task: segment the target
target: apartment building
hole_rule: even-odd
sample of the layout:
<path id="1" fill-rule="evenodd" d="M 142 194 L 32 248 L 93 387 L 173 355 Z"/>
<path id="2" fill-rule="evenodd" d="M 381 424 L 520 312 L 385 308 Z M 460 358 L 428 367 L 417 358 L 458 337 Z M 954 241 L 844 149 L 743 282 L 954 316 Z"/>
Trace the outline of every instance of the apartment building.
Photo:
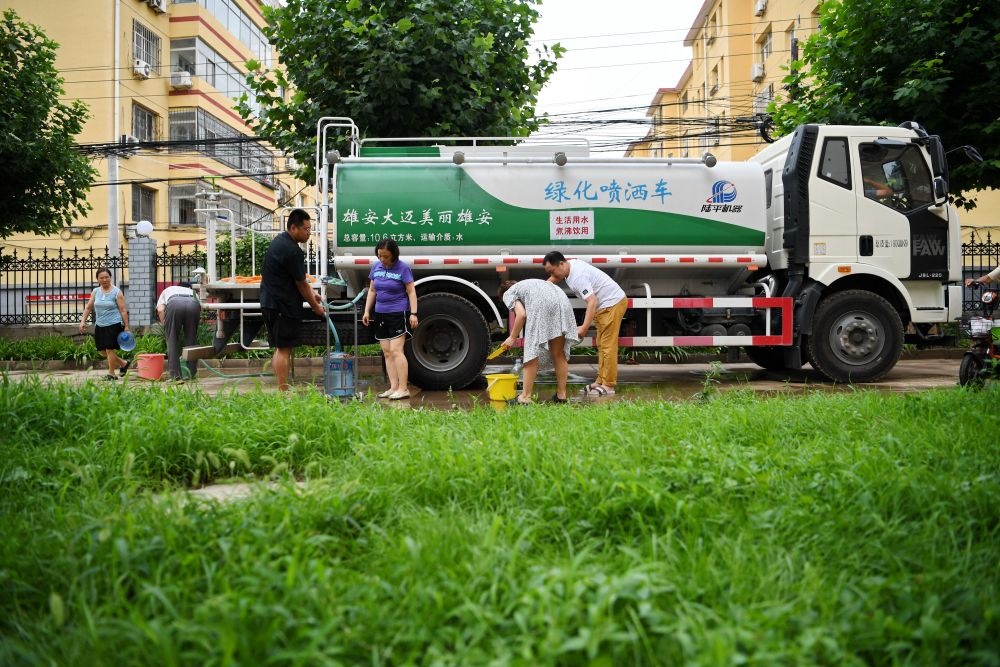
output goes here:
<path id="1" fill-rule="evenodd" d="M 279 204 L 312 205 L 312 188 L 288 175 L 289 161 L 267 144 L 253 139 L 253 133 L 234 109 L 237 98 L 249 92 L 244 81 L 249 58 L 271 65 L 277 57 L 260 29 L 265 23 L 260 0 L 90 0 L 68 1 L 8 0 L 21 18 L 37 25 L 58 44 L 56 65 L 65 81 L 65 99 L 83 99 L 92 114 L 77 142 L 90 148 L 98 175 L 89 197 L 93 210 L 57 238 L 21 235 L 8 238 L 9 245 L 24 248 L 55 247 L 111 249 L 113 255 L 127 240 L 140 220 L 152 221 L 157 242 L 176 244 L 204 239 L 206 214 L 195 211 L 210 206 L 206 193 L 218 193 L 213 205 L 229 211 L 221 215 L 247 228 L 271 230 L 281 223 Z"/>
<path id="2" fill-rule="evenodd" d="M 781 82 L 797 50 L 797 42 L 817 30 L 818 0 L 705 0 L 683 42 L 692 49 L 692 62 L 674 87 L 659 89 L 651 102 L 648 114 L 654 121 L 647 136 L 631 145 L 626 155 L 692 157 L 709 150 L 723 160 L 743 160 L 759 151 L 766 142 L 753 127 L 754 116 L 765 113 L 769 103 L 782 93 Z"/>
<path id="3" fill-rule="evenodd" d="M 652 127 L 644 138 L 630 144 L 625 156 L 644 157 L 692 157 L 710 151 L 722 160 L 744 160 L 760 151 L 767 144 L 757 131 L 750 129 L 755 115 L 765 113 L 769 102 L 786 94 L 782 82 L 793 59 L 799 57 L 798 44 L 817 30 L 819 1 L 815 0 L 705 0 L 684 40 L 684 44 L 692 49 L 692 61 L 673 87 L 657 89 L 646 112 Z M 973 211 L 960 212 L 963 227 L 993 230 L 996 238 L 1000 224 L 994 212 L 1000 209 L 1000 190 L 975 192 L 978 205 Z"/>

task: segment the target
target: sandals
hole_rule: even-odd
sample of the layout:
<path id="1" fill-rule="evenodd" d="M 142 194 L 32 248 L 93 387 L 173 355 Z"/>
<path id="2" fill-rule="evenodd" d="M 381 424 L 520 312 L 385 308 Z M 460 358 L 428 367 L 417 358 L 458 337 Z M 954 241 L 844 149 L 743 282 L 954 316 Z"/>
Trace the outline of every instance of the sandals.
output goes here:
<path id="1" fill-rule="evenodd" d="M 556 395 L 554 395 L 546 402 L 556 404 L 568 404 L 568 398 L 560 398 Z"/>
<path id="2" fill-rule="evenodd" d="M 114 375 L 110 374 L 108 374 L 104 376 L 104 380 L 109 381 L 117 381 L 118 378 Z"/>
<path id="3" fill-rule="evenodd" d="M 587 386 L 582 389 L 582 393 L 587 396 L 594 397 L 602 397 L 615 395 L 615 390 L 612 388 L 600 385 L 595 383 Z"/>
<path id="4" fill-rule="evenodd" d="M 401 399 L 410 398 L 410 393 L 407 391 L 396 391 L 391 393 L 386 397 L 390 400 L 399 400 Z"/>
<path id="5" fill-rule="evenodd" d="M 519 397 L 515 397 L 515 398 L 507 400 L 505 404 L 512 406 L 525 406 L 532 405 L 532 402 L 527 402 L 521 401 Z"/>
<path id="6" fill-rule="evenodd" d="M 393 390 L 389 389 L 377 394 L 377 398 L 390 398 L 391 394 L 394 394 Z"/>
<path id="7" fill-rule="evenodd" d="M 131 364 L 131 360 L 126 360 L 125 365 L 119 368 L 118 372 L 121 377 L 125 376 L 129 369 Z"/>

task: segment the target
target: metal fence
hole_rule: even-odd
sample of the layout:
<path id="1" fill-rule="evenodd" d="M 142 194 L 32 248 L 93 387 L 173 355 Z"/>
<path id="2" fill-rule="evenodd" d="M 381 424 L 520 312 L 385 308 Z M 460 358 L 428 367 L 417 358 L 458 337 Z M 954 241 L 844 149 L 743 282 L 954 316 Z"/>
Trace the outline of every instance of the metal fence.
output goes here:
<path id="1" fill-rule="evenodd" d="M 93 249 L 53 250 L 43 249 L 19 254 L 17 250 L 1 259 L 0 272 L 0 326 L 20 326 L 32 324 L 77 324 L 88 299 L 96 284 L 96 270 L 106 266 L 112 273 L 113 282 L 127 292 L 128 286 L 128 260 L 125 252 L 119 257 L 110 257 L 105 247 L 104 253 L 96 253 Z M 206 254 L 198 243 L 171 247 L 163 244 L 156 254 L 156 296 L 168 285 L 192 279 L 196 268 L 206 268 Z M 1000 265 L 1000 242 L 992 240 L 991 230 L 974 229 L 970 241 L 962 244 L 963 278 L 977 277 Z M 979 309 L 978 291 L 966 289 L 964 293 L 963 308 L 964 312 L 975 312 Z M 229 257 L 220 258 L 219 275 L 229 274 Z"/>
<path id="2" fill-rule="evenodd" d="M 1000 265 L 1000 242 L 993 240 L 991 234 L 997 230 L 974 228 L 966 228 L 971 234 L 969 242 L 962 244 L 963 272 L 962 278 L 976 278 L 990 271 Z M 964 313 L 974 313 L 979 311 L 981 307 L 979 302 L 980 290 L 964 289 L 963 309 Z"/>
<path id="3" fill-rule="evenodd" d="M 65 325 L 78 323 L 88 299 L 96 285 L 96 272 L 102 268 L 110 269 L 113 283 L 127 293 L 129 280 L 128 257 L 124 248 L 120 257 L 110 257 L 107 247 L 101 252 L 90 249 L 29 250 L 20 254 L 16 249 L 0 261 L 0 326 L 20 326 L 36 324 Z M 196 267 L 204 267 L 205 253 L 196 244 L 188 246 L 160 247 L 156 257 L 156 296 L 167 286 L 191 278 Z"/>

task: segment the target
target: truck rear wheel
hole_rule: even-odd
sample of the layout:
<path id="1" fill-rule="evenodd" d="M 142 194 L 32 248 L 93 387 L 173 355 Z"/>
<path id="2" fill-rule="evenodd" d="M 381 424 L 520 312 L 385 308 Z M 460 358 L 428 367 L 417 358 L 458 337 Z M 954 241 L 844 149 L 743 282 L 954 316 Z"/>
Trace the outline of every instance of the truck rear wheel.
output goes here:
<path id="1" fill-rule="evenodd" d="M 808 338 L 809 359 L 817 370 L 835 382 L 870 382 L 881 378 L 893 368 L 901 355 L 903 344 L 903 326 L 900 316 L 887 300 L 876 294 L 861 290 L 846 290 L 824 298 L 817 306 L 812 334 Z"/>
<path id="2" fill-rule="evenodd" d="M 468 300 L 456 295 L 444 293 L 435 293 L 419 298 L 419 323 L 405 351 L 409 366 L 409 376 L 414 384 L 426 390 L 462 389 L 477 379 L 484 368 L 489 345 L 489 332 L 486 321 L 481 312 Z"/>

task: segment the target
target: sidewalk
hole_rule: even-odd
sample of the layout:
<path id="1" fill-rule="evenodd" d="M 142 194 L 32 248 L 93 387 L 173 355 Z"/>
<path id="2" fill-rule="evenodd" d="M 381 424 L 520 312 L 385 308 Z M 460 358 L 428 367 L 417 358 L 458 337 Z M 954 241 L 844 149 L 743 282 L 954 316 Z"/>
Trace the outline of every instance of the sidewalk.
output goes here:
<path id="1" fill-rule="evenodd" d="M 774 393 L 861 388 L 903 392 L 956 386 L 961 354 L 942 355 L 938 354 L 907 354 L 881 382 L 852 385 L 834 385 L 809 367 L 792 373 L 776 373 L 764 370 L 749 362 L 722 363 L 715 372 L 711 363 L 619 364 L 619 399 L 651 399 L 684 400 L 699 392 L 708 380 L 717 389 L 725 391 L 739 388 Z M 79 370 L 60 363 L 31 368 L 24 364 L 13 371 L 1 368 L 13 382 L 36 377 L 43 382 L 65 382 L 76 385 L 88 382 L 170 390 L 198 390 L 213 395 L 229 392 L 243 393 L 258 390 L 276 392 L 275 380 L 269 373 L 269 361 L 226 360 L 213 368 L 200 367 L 197 380 L 180 384 L 150 381 L 139 377 L 134 367 L 126 378 L 112 382 L 104 380 L 105 368 Z M 489 402 L 484 383 L 458 392 L 424 392 L 411 387 L 412 399 L 393 404 L 417 407 L 423 405 L 441 407 Z M 321 357 L 295 360 L 292 382 L 293 391 L 322 391 L 323 367 Z M 358 360 L 358 380 L 355 390 L 363 394 L 379 392 L 384 386 L 380 357 L 365 357 Z M 593 379 L 597 369 L 596 359 L 586 358 L 570 363 L 570 392 Z M 541 373 L 538 379 L 538 395 L 547 398 L 555 381 L 551 374 Z M 500 358 L 483 372 L 510 372 L 513 361 Z M 9 369 L 11 362 L 4 362 Z"/>

